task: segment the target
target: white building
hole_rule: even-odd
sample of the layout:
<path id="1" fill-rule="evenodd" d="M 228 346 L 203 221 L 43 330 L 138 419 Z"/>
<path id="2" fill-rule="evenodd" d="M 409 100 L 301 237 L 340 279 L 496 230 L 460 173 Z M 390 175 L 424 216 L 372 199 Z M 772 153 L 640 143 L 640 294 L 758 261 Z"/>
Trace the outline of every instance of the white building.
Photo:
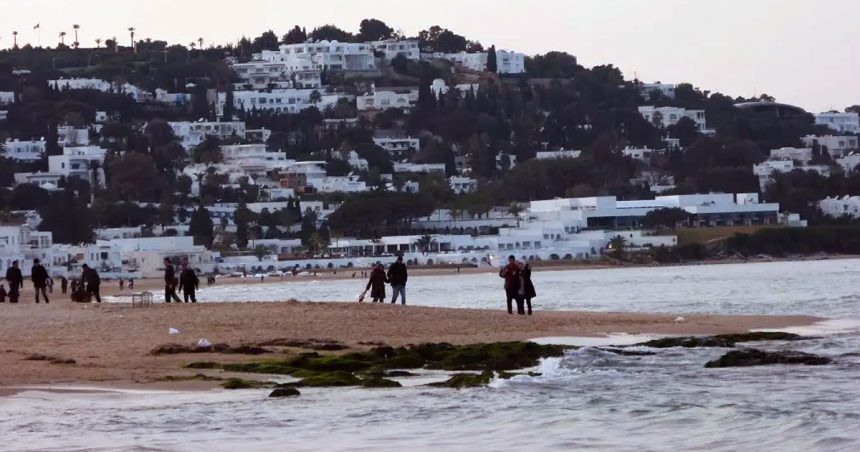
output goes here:
<path id="1" fill-rule="evenodd" d="M 860 117 L 859 113 L 849 112 L 844 113 L 836 112 L 819 113 L 815 115 L 815 123 L 819 125 L 824 125 L 837 132 L 841 133 L 860 134 Z"/>
<path id="2" fill-rule="evenodd" d="M 53 244 L 52 233 L 36 231 L 26 224 L 16 225 L 6 224 L 0 226 L 0 278 L 3 277 L 14 261 L 19 261 L 19 266 L 24 276 L 30 276 L 30 272 L 34 259 L 39 259 L 49 266 L 53 258 Z"/>
<path id="3" fill-rule="evenodd" d="M 301 70 L 317 70 L 372 71 L 377 70 L 374 57 L 373 50 L 370 44 L 360 43 L 343 43 L 336 41 L 321 41 L 282 45 L 277 51 L 264 50 L 261 54 L 255 54 L 253 59 L 271 62 L 280 62 L 287 63 L 287 68 L 292 71 Z"/>
<path id="4" fill-rule="evenodd" d="M 84 128 L 82 129 L 77 129 L 72 126 L 57 126 L 58 139 L 58 143 L 61 147 L 72 146 L 84 146 L 88 145 L 90 141 L 89 136 L 89 129 Z"/>
<path id="5" fill-rule="evenodd" d="M 434 79 L 430 86 L 431 91 L 438 100 L 443 95 L 448 93 L 450 89 L 444 79 Z M 480 88 L 480 84 L 476 83 L 464 83 L 453 86 L 457 90 L 463 95 L 469 92 L 471 92 L 476 95 Z"/>
<path id="6" fill-rule="evenodd" d="M 398 56 L 402 56 L 410 60 L 420 60 L 420 55 L 419 42 L 416 40 L 384 40 L 371 42 L 369 44 L 374 51 L 383 54 L 385 59 L 392 60 Z"/>
<path id="7" fill-rule="evenodd" d="M 159 102 L 169 104 L 177 106 L 183 106 L 188 104 L 192 101 L 192 96 L 188 94 L 184 93 L 171 93 L 165 90 L 161 89 L 156 89 L 155 101 Z"/>
<path id="8" fill-rule="evenodd" d="M 3 151 L 2 156 L 13 160 L 22 161 L 37 161 L 44 157 L 46 149 L 46 141 L 42 140 L 31 140 L 27 141 L 9 140 L 3 146 Z"/>
<path id="9" fill-rule="evenodd" d="M 418 103 L 419 91 L 417 88 L 378 88 L 373 86 L 372 91 L 356 98 L 357 111 L 377 111 L 386 110 L 390 108 L 395 108 L 407 111 L 411 110 Z"/>
<path id="10" fill-rule="evenodd" d="M 639 160 L 645 162 L 649 162 L 652 156 L 659 152 L 648 148 L 641 148 L 627 147 L 620 152 L 625 156 L 635 160 Z"/>
<path id="11" fill-rule="evenodd" d="M 456 194 L 462 194 L 471 193 L 477 191 L 478 187 L 478 180 L 473 178 L 453 176 L 449 180 L 449 184 L 452 190 Z"/>
<path id="12" fill-rule="evenodd" d="M 707 128 L 705 110 L 687 110 L 683 108 L 675 107 L 666 107 L 640 106 L 639 111 L 645 120 L 652 124 L 664 129 L 676 124 L 683 118 L 689 118 L 695 122 L 699 132 L 705 134 L 712 134 L 716 131 Z"/>
<path id="13" fill-rule="evenodd" d="M 315 89 L 274 89 L 270 91 L 237 91 L 233 93 L 233 101 L 235 110 L 256 111 L 267 111 L 275 113 L 296 114 L 308 108 L 315 107 L 321 111 L 327 108 L 336 106 L 340 99 L 350 100 L 351 96 L 343 94 L 333 94 L 323 93 Z M 216 114 L 222 117 L 227 98 L 227 93 L 218 93 L 218 99 L 216 103 Z"/>
<path id="14" fill-rule="evenodd" d="M 329 176 L 321 179 L 310 180 L 309 184 L 317 191 L 321 193 L 359 193 L 369 191 L 365 182 L 359 180 L 358 176 L 333 177 Z"/>
<path id="15" fill-rule="evenodd" d="M 819 201 L 819 209 L 826 215 L 836 218 L 847 216 L 852 218 L 856 218 L 860 217 L 860 196 L 844 196 L 846 197 L 828 198 Z"/>
<path id="16" fill-rule="evenodd" d="M 0 106 L 5 106 L 13 104 L 15 101 L 15 93 L 13 92 L 8 92 L 0 91 Z"/>
<path id="17" fill-rule="evenodd" d="M 832 135 L 822 136 L 815 136 L 811 135 L 802 138 L 803 145 L 812 149 L 816 144 L 827 151 L 834 158 L 842 156 L 859 149 L 857 136 L 836 136 Z"/>
<path id="18" fill-rule="evenodd" d="M 190 149 L 199 145 L 209 136 L 224 140 L 233 137 L 244 139 L 246 131 L 245 122 L 234 121 L 214 122 L 201 121 L 197 122 L 170 122 L 169 124 L 173 131 L 175 136 L 180 139 L 181 145 L 186 149 Z"/>
<path id="19" fill-rule="evenodd" d="M 576 159 L 580 157 L 583 151 L 573 150 L 559 150 L 557 151 L 538 151 L 535 158 L 538 160 L 546 160 L 569 159 Z"/>
<path id="20" fill-rule="evenodd" d="M 95 90 L 103 92 L 110 92 L 129 95 L 138 103 L 152 97 L 148 92 L 128 83 L 112 83 L 101 79 L 89 78 L 73 78 L 69 79 L 48 80 L 48 85 L 59 91 L 66 90 Z"/>
<path id="21" fill-rule="evenodd" d="M 660 93 L 664 97 L 671 99 L 675 99 L 675 90 L 676 86 L 673 84 L 669 84 L 657 82 L 655 83 L 644 83 L 639 86 L 640 94 L 647 100 L 651 100 L 652 95 L 655 91 Z"/>
<path id="22" fill-rule="evenodd" d="M 525 55 L 521 53 L 496 49 L 497 71 L 500 74 L 520 74 L 525 73 Z M 461 52 L 455 53 L 443 54 L 442 57 L 455 63 L 469 70 L 483 72 L 487 70 L 488 56 L 488 52 L 479 52 L 473 53 Z"/>
<path id="23" fill-rule="evenodd" d="M 421 150 L 420 139 L 415 137 L 407 136 L 392 131 L 376 130 L 373 142 L 394 156 L 401 157 L 413 155 Z"/>
<path id="24" fill-rule="evenodd" d="M 106 149 L 96 146 L 80 146 L 76 147 L 64 147 L 62 155 L 48 156 L 48 163 L 49 173 L 55 173 L 60 174 L 67 178 L 76 177 L 87 181 L 92 184 L 94 176 L 101 187 L 105 187 L 104 163 L 107 151 Z"/>
<path id="25" fill-rule="evenodd" d="M 185 236 L 181 237 L 162 237 L 115 239 L 111 243 L 119 247 L 122 253 L 123 261 L 127 263 L 129 271 L 140 272 L 143 277 L 150 278 L 160 277 L 163 273 L 163 258 L 169 258 L 176 263 L 188 263 L 190 267 L 202 273 L 207 273 L 213 271 L 215 267 L 215 259 L 212 253 L 208 251 L 202 246 L 194 246 L 193 237 Z"/>
<path id="26" fill-rule="evenodd" d="M 799 164 L 795 164 L 795 160 L 787 159 L 782 160 L 768 160 L 759 164 L 753 165 L 753 174 L 759 177 L 761 189 L 764 191 L 769 184 L 774 181 L 774 174 L 783 173 L 787 173 L 796 170 L 807 171 L 811 171 L 825 177 L 829 177 L 831 173 L 830 167 L 825 165 L 813 165 L 802 162 Z"/>
<path id="27" fill-rule="evenodd" d="M 813 158 L 813 152 L 812 148 L 804 148 L 782 147 L 784 148 L 770 150 L 770 160 L 793 160 L 802 163 L 809 163 Z"/>
<path id="28" fill-rule="evenodd" d="M 394 173 L 438 173 L 444 175 L 446 170 L 446 164 L 427 164 L 405 163 L 400 163 L 394 162 Z"/>

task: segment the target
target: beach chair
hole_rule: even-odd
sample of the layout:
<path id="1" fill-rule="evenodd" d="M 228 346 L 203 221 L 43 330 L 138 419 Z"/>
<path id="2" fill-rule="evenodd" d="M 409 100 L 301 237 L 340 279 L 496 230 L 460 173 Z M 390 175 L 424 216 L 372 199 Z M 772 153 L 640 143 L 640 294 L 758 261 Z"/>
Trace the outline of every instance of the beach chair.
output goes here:
<path id="1" fill-rule="evenodd" d="M 132 307 L 144 307 L 149 306 L 153 304 L 154 297 L 153 293 L 149 292 L 141 292 L 132 294 Z"/>

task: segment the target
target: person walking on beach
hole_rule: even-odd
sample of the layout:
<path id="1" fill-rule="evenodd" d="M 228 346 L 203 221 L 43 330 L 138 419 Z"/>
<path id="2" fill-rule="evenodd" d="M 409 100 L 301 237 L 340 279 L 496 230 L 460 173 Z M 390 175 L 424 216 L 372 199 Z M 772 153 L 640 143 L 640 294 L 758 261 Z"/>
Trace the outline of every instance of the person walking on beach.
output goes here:
<path id="1" fill-rule="evenodd" d="M 533 314 L 531 301 L 536 295 L 535 287 L 531 279 L 532 270 L 529 264 L 525 262 L 519 263 L 521 285 L 520 290 L 520 296 L 525 300 L 528 316 Z"/>
<path id="2" fill-rule="evenodd" d="M 389 268 L 387 275 L 391 285 L 393 294 L 391 303 L 395 305 L 399 293 L 401 299 L 401 304 L 406 305 L 406 293 L 405 289 L 408 277 L 407 267 L 403 262 L 403 257 L 399 256 L 395 262 Z"/>
<path id="3" fill-rule="evenodd" d="M 119 287 L 120 291 L 123 291 L 125 286 L 125 282 L 123 278 L 119 278 Z"/>
<path id="4" fill-rule="evenodd" d="M 68 288 L 68 280 L 65 276 L 61 276 L 60 278 L 61 292 L 63 294 L 67 294 Z"/>
<path id="5" fill-rule="evenodd" d="M 12 262 L 12 266 L 7 271 L 5 277 L 6 280 L 10 285 L 8 294 L 10 303 L 19 303 L 20 289 L 23 288 L 23 276 L 21 270 L 20 271 L 18 260 Z"/>
<path id="6" fill-rule="evenodd" d="M 385 288 L 385 284 L 389 282 L 386 276 L 383 265 L 378 262 L 371 273 L 366 289 L 366 290 L 370 290 L 370 293 L 373 303 L 384 303 L 386 297 Z"/>
<path id="7" fill-rule="evenodd" d="M 188 303 L 190 298 L 192 303 L 196 303 L 196 291 L 199 287 L 199 280 L 193 269 L 188 268 L 187 264 L 183 263 L 181 268 L 180 279 L 180 290 L 183 294 L 184 302 Z"/>
<path id="8" fill-rule="evenodd" d="M 0 284 L 0 303 L 5 303 L 6 301 L 7 296 L 7 292 L 4 285 L 2 284 Z"/>
<path id="9" fill-rule="evenodd" d="M 518 312 L 521 316 L 525 314 L 523 303 L 523 299 L 520 295 L 520 270 L 514 256 L 509 256 L 507 265 L 500 270 L 499 276 L 505 280 L 504 286 L 506 295 L 508 313 L 513 315 L 513 307 L 512 302 L 516 299 Z"/>
<path id="10" fill-rule="evenodd" d="M 176 293 L 176 279 L 175 270 L 169 258 L 165 258 L 164 261 L 165 268 L 164 272 L 165 294 L 165 302 L 170 303 L 173 301 L 180 303 L 181 301 Z"/>
<path id="11" fill-rule="evenodd" d="M 133 291 L 134 289 L 134 279 L 130 278 L 128 284 L 128 288 Z"/>
<path id="12" fill-rule="evenodd" d="M 49 275 L 46 281 L 46 282 L 48 293 L 53 293 L 53 278 L 50 276 Z"/>
<path id="13" fill-rule="evenodd" d="M 41 264 L 39 259 L 34 259 L 34 264 L 31 268 L 31 278 L 35 291 L 35 302 L 40 304 L 40 294 L 44 297 L 46 305 L 50 302 L 46 290 L 49 277 L 46 269 Z"/>
<path id="14" fill-rule="evenodd" d="M 81 284 L 85 284 L 87 297 L 91 301 L 93 297 L 95 298 L 98 303 L 101 303 L 100 292 L 100 278 L 96 270 L 84 264 L 81 279 Z"/>

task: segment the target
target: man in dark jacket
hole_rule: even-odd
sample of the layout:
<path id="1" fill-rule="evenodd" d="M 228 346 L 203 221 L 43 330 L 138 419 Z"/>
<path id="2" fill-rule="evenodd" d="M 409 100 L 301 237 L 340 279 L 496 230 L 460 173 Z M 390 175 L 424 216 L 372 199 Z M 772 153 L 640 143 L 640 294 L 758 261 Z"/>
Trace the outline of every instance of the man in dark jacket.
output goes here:
<path id="1" fill-rule="evenodd" d="M 60 280 L 61 286 L 61 293 L 63 294 L 67 294 L 68 290 L 68 280 L 65 276 L 61 276 Z"/>
<path id="2" fill-rule="evenodd" d="M 23 288 L 23 276 L 21 270 L 20 271 L 18 260 L 12 262 L 12 266 L 7 271 L 5 277 L 10 286 L 8 293 L 10 303 L 18 303 L 20 294 L 20 289 Z"/>
<path id="3" fill-rule="evenodd" d="M 180 275 L 180 289 L 183 293 L 184 303 L 189 303 L 189 297 L 192 303 L 196 303 L 196 291 L 199 287 L 199 279 L 193 269 L 188 268 L 187 264 L 183 263 Z"/>
<path id="4" fill-rule="evenodd" d="M 35 292 L 35 302 L 40 304 L 40 293 L 44 298 L 47 305 L 49 300 L 46 289 L 49 276 L 45 268 L 41 264 L 39 259 L 34 259 L 34 264 L 31 269 L 31 279 L 33 283 Z"/>
<path id="5" fill-rule="evenodd" d="M 90 300 L 94 297 L 98 303 L 101 303 L 100 292 L 100 278 L 96 270 L 89 267 L 87 264 L 82 265 L 83 271 L 81 279 L 82 284 L 86 284 L 86 291 L 87 295 Z"/>
<path id="6" fill-rule="evenodd" d="M 507 308 L 509 314 L 513 314 L 513 310 L 512 301 L 516 300 L 519 314 L 521 315 L 525 314 L 523 297 L 520 294 L 521 283 L 520 280 L 521 272 L 517 264 L 515 256 L 509 256 L 507 265 L 500 270 L 499 276 L 504 278 L 505 282 L 504 286 L 507 300 Z"/>
<path id="7" fill-rule="evenodd" d="M 391 304 L 395 304 L 399 293 L 401 297 L 401 302 L 404 306 L 406 302 L 405 288 L 408 277 L 407 267 L 403 262 L 403 257 L 399 256 L 396 262 L 390 265 L 387 276 L 391 284 L 393 295 Z"/>
<path id="8" fill-rule="evenodd" d="M 180 303 L 181 301 L 176 293 L 176 281 L 175 270 L 169 258 L 165 258 L 164 261 L 165 268 L 164 272 L 165 294 L 165 302 L 170 303 L 173 301 Z"/>

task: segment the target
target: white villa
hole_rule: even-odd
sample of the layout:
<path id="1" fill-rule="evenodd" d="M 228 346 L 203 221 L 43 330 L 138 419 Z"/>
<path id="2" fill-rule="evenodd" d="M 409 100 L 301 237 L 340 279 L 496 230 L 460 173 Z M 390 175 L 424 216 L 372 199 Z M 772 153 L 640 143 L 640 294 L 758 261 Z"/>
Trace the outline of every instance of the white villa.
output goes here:
<path id="1" fill-rule="evenodd" d="M 401 109 L 405 111 L 411 110 L 418 103 L 419 92 L 418 88 L 378 88 L 373 86 L 371 92 L 367 93 L 356 98 L 357 111 L 379 111 L 394 108 Z"/>
<path id="2" fill-rule="evenodd" d="M 683 108 L 675 107 L 667 107 L 639 106 L 639 112 L 643 117 L 648 122 L 659 126 L 664 129 L 676 124 L 683 118 L 689 118 L 695 122 L 700 133 L 707 134 L 712 134 L 716 131 L 707 128 L 706 118 L 704 110 L 687 110 Z"/>
<path id="3" fill-rule="evenodd" d="M 202 143 L 207 136 L 212 136 L 222 140 L 227 139 L 232 137 L 245 138 L 246 128 L 244 122 L 236 121 L 212 122 L 200 121 L 198 122 L 170 122 L 169 124 L 177 138 L 179 138 L 182 145 L 185 149 L 190 149 Z"/>
<path id="4" fill-rule="evenodd" d="M 482 72 L 487 70 L 488 56 L 488 52 L 477 52 L 473 53 L 461 52 L 459 53 L 439 54 L 443 58 L 449 60 L 469 70 Z M 498 74 L 520 74 L 525 73 L 525 55 L 521 53 L 496 49 L 497 65 Z"/>
<path id="5" fill-rule="evenodd" d="M 557 151 L 540 151 L 536 152 L 535 158 L 538 160 L 546 160 L 569 159 L 576 159 L 580 157 L 583 151 L 573 150 L 559 150 Z"/>
<path id="6" fill-rule="evenodd" d="M 845 216 L 856 218 L 860 217 L 860 196 L 844 196 L 846 197 L 827 198 L 820 201 L 818 205 L 822 213 L 831 217 L 838 218 Z"/>
<path id="7" fill-rule="evenodd" d="M 33 264 L 33 259 L 39 258 L 49 266 L 53 259 L 53 241 L 51 232 L 39 232 L 25 224 L 19 225 L 7 225 L 0 225 L 0 277 L 5 274 L 7 269 L 11 267 L 13 261 L 19 261 L 19 267 L 25 277 L 30 275 L 30 270 Z"/>
<path id="8" fill-rule="evenodd" d="M 343 43 L 336 41 L 320 41 L 281 45 L 277 51 L 264 50 L 261 54 L 254 54 L 254 60 L 285 63 L 289 71 L 312 70 L 377 71 L 372 46 L 364 43 Z"/>
<path id="9" fill-rule="evenodd" d="M 39 160 L 44 157 L 46 148 L 46 141 L 42 140 L 31 140 L 27 141 L 9 140 L 3 144 L 3 151 L 1 155 L 7 158 L 19 161 L 34 161 Z"/>
<path id="10" fill-rule="evenodd" d="M 385 59 L 391 60 L 400 55 L 410 60 L 420 60 L 420 53 L 419 42 L 416 40 L 384 40 L 370 42 L 369 44 L 374 51 L 383 54 Z"/>
<path id="11" fill-rule="evenodd" d="M 853 112 L 847 112 L 843 113 L 839 112 L 826 112 L 826 113 L 815 114 L 815 123 L 819 125 L 824 125 L 837 132 L 841 133 L 860 134 L 860 114 Z"/>
<path id="12" fill-rule="evenodd" d="M 478 190 L 478 180 L 473 178 L 464 177 L 456 176 L 452 176 L 449 180 L 449 184 L 452 190 L 456 194 L 463 194 L 470 193 L 474 192 Z"/>
<path id="13" fill-rule="evenodd" d="M 414 137 L 402 135 L 396 132 L 377 130 L 373 138 L 373 142 L 394 156 L 402 156 L 411 155 L 420 151 L 421 149 L 420 139 Z"/>
<path id="14" fill-rule="evenodd" d="M 810 135 L 802 138 L 803 145 L 811 148 L 817 144 L 828 152 L 834 158 L 839 157 L 860 149 L 857 136 L 835 136 L 833 135 L 819 136 Z"/>
<path id="15" fill-rule="evenodd" d="M 331 94 L 321 92 L 315 89 L 274 89 L 270 91 L 237 91 L 233 93 L 233 106 L 238 110 L 252 111 L 254 110 L 288 114 L 295 114 L 311 107 L 315 107 L 322 111 L 329 107 L 334 107 L 340 99 L 351 100 L 351 96 L 337 93 Z M 218 99 L 216 103 L 216 114 L 223 116 L 224 107 L 227 101 L 227 93 L 218 93 Z"/>
<path id="16" fill-rule="evenodd" d="M 664 97 L 671 99 L 675 99 L 675 91 L 676 85 L 658 82 L 654 83 L 644 83 L 639 85 L 640 94 L 647 100 L 651 100 L 652 95 L 655 91 L 660 93 Z"/>

